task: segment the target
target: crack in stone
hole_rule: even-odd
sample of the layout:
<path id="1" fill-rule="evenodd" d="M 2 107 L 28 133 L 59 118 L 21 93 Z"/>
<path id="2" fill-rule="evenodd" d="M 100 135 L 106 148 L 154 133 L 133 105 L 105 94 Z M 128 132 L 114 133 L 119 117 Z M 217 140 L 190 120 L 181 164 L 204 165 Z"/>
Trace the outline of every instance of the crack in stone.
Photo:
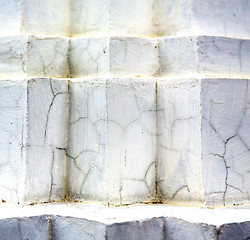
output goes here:
<path id="1" fill-rule="evenodd" d="M 45 129 L 44 134 L 44 143 L 46 143 L 47 137 L 48 124 L 51 111 L 52 107 L 57 96 L 65 94 L 67 94 L 67 92 L 59 92 L 55 93 L 52 85 L 52 81 L 50 78 L 50 87 L 53 97 L 49 106 L 48 111 L 46 117 Z"/>
<path id="2" fill-rule="evenodd" d="M 178 189 L 177 190 L 173 195 L 171 199 L 172 201 L 178 193 L 183 189 L 187 188 L 187 189 L 190 194 L 190 191 L 188 187 L 188 185 L 184 185 L 186 186 L 181 187 Z"/>
<path id="3" fill-rule="evenodd" d="M 49 201 L 51 201 L 52 193 L 52 189 L 54 184 L 53 181 L 53 174 L 54 162 L 55 158 L 54 160 L 54 154 L 55 154 L 53 149 L 52 156 L 51 167 L 50 172 L 51 170 L 51 179 L 50 188 L 49 197 Z"/>

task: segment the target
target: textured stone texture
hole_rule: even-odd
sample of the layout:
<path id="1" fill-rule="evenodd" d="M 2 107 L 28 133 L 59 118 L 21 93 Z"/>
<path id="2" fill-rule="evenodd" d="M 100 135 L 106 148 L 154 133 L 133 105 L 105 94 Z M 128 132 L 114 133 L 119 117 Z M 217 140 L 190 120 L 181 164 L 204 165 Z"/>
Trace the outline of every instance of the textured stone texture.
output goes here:
<path id="1" fill-rule="evenodd" d="M 160 76 L 185 77 L 189 76 L 194 77 L 200 75 L 200 76 L 215 77 L 234 77 L 241 78 L 248 77 L 250 73 L 249 71 L 250 67 L 249 63 L 250 41 L 242 39 L 220 37 L 200 36 L 194 37 L 175 37 L 163 38 L 159 40 L 160 52 Z"/>
<path id="2" fill-rule="evenodd" d="M 211 1 L 195 0 L 191 1 L 187 0 L 157 0 L 154 2 L 155 14 L 155 30 L 157 35 L 181 35 L 179 36 L 188 35 L 207 35 L 224 36 L 244 38 L 248 38 L 250 33 L 250 21 L 248 17 L 250 10 L 250 4 L 248 0 L 241 0 L 237 1 L 233 0 L 223 0 Z"/>
<path id="3" fill-rule="evenodd" d="M 105 0 L 101 1 L 95 0 L 73 0 L 71 3 L 71 29 L 72 35 L 85 35 L 83 34 L 92 35 L 113 35 L 146 36 L 152 35 L 153 31 L 153 25 L 152 21 L 153 11 L 152 7 L 153 3 L 153 0 L 129 0 L 125 1 L 113 0 Z"/>
<path id="4" fill-rule="evenodd" d="M 50 217 L 46 216 L 38 216 L 34 217 L 27 217 L 13 218 L 0 220 L 0 236 L 1 240 L 29 240 L 27 239 L 34 240 L 50 240 Z"/>
<path id="5" fill-rule="evenodd" d="M 216 226 L 204 224 L 205 223 L 192 223 L 184 221 L 180 219 L 172 218 L 168 218 L 166 219 L 165 228 L 165 234 L 164 239 L 167 240 L 217 240 L 217 231 Z"/>
<path id="6" fill-rule="evenodd" d="M 56 0 L 52 1 L 48 0 L 41 1 L 37 0 L 2 0 L 0 18 L 0 34 L 9 35 L 24 33 L 55 35 L 80 36 L 84 35 L 93 36 L 101 36 L 113 35 L 151 37 L 162 36 L 205 35 L 224 36 L 242 38 L 249 38 L 250 32 L 250 21 L 248 17 L 250 10 L 250 5 L 248 0 L 223 0 L 211 1 L 195 0 L 191 1 L 187 0 L 128 0 L 124 1 L 114 0 L 104 0 L 100 1 L 96 0 Z"/>
<path id="7" fill-rule="evenodd" d="M 131 37 L 82 38 L 74 38 L 70 40 L 69 62 L 70 66 L 71 77 L 139 77 L 143 78 L 148 77 L 195 77 L 199 76 L 206 77 L 234 77 L 241 78 L 248 77 L 250 73 L 249 55 L 250 51 L 250 41 L 242 39 L 219 37 L 203 36 L 193 37 L 170 37 L 154 39 L 150 39 Z"/>
<path id="8" fill-rule="evenodd" d="M 105 240 L 106 228 L 104 224 L 85 219 L 75 218 L 71 217 L 53 216 L 52 224 L 53 230 L 53 240 L 67 240 L 71 239 L 78 240 L 86 239 L 91 240 Z"/>
<path id="9" fill-rule="evenodd" d="M 25 33 L 39 34 L 56 35 L 67 35 L 69 31 L 69 0 L 52 0 L 54 1 L 46 0 L 41 1 L 37 0 L 2 0 L 0 10 L 0 35 L 13 35 Z"/>
<path id="10" fill-rule="evenodd" d="M 117 79 L 103 80 L 100 79 L 96 80 L 89 80 L 77 83 L 71 81 L 70 88 L 70 110 L 69 131 L 68 148 L 67 152 L 68 156 L 68 189 L 70 198 L 81 200 L 94 200 L 107 202 L 126 203 L 151 201 L 154 197 L 155 185 L 155 134 L 155 82 L 146 80 Z"/>
<path id="11" fill-rule="evenodd" d="M 246 132 L 249 132 L 249 99 L 250 95 L 249 88 L 249 81 L 242 79 L 217 79 L 183 80 L 179 79 L 171 82 L 167 81 L 158 82 L 157 89 L 157 120 L 158 126 L 157 130 L 158 140 L 157 139 L 158 151 L 157 173 L 159 186 L 158 192 L 163 201 L 204 201 L 208 205 L 241 203 L 245 201 L 249 201 L 249 184 L 250 180 L 249 171 L 250 161 L 249 138 Z"/>
<path id="12" fill-rule="evenodd" d="M 19 35 L 21 36 L 0 37 L 0 56 L 1 54 L 0 63 L 0 76 L 8 78 L 11 77 L 16 77 L 20 78 L 29 76 L 40 77 L 68 77 L 68 41 L 66 38 L 52 37 L 47 37 L 27 35 Z"/>
<path id="13" fill-rule="evenodd" d="M 218 236 L 218 240 L 246 240 L 250 239 L 250 221 L 248 222 L 236 223 L 226 224 L 220 227 L 220 230 Z"/>
<path id="14" fill-rule="evenodd" d="M 68 203 L 57 203 L 39 204 L 31 206 L 26 206 L 1 203 L 0 222 L 0 229 L 1 237 L 7 234 L 14 237 L 8 239 L 25 239 L 26 236 L 30 239 L 38 239 L 30 237 L 38 236 L 42 239 L 54 239 L 58 240 L 71 239 L 94 239 L 103 240 L 108 239 L 112 240 L 133 239 L 154 239 L 169 240 L 188 239 L 193 240 L 200 239 L 204 240 L 233 239 L 248 239 L 250 233 L 249 224 L 249 205 L 234 207 L 212 209 L 192 207 L 179 207 L 162 204 L 140 205 L 132 205 L 120 207 L 109 207 L 100 205 L 66 202 Z M 23 237 L 18 238 L 22 233 L 26 233 Z M 50 238 L 46 238 L 49 234 Z"/>
<path id="15" fill-rule="evenodd" d="M 64 194 L 64 167 L 65 151 L 67 104 L 67 94 L 68 86 L 66 81 L 60 81 L 49 79 L 30 79 L 32 80 L 14 81 L 6 80 L 0 82 L 0 105 L 2 110 L 0 121 L 1 141 L 0 153 L 1 157 L 0 162 L 0 199 L 4 201 L 9 201 L 18 202 L 23 200 L 32 201 L 42 201 L 59 200 L 63 198 Z"/>
<path id="16" fill-rule="evenodd" d="M 164 220 L 160 218 L 152 218 L 154 219 L 129 222 L 117 223 L 109 225 L 107 225 L 107 239 L 112 240 L 124 240 L 128 239 L 133 240 L 145 240 L 143 239 L 152 240 L 162 240 L 164 235 Z"/>
<path id="17" fill-rule="evenodd" d="M 76 38 L 70 40 L 70 54 L 69 52 L 70 63 L 71 77 L 107 77 L 144 77 L 157 75 L 159 67 L 159 57 L 158 42 L 157 40 L 126 37 L 112 37 L 110 38 Z"/>

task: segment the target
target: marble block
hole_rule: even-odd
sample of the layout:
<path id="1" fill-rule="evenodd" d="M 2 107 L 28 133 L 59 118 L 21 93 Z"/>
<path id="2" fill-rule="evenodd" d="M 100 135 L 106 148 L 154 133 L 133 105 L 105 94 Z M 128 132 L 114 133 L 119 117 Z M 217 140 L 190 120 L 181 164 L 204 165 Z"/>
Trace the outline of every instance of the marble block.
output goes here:
<path id="1" fill-rule="evenodd" d="M 152 21 L 153 11 L 152 7 L 154 0 L 128 0 L 124 1 L 116 0 L 72 0 L 71 3 L 70 14 L 71 12 L 71 33 L 73 36 L 90 35 L 105 35 L 140 36 L 147 36 L 152 35 L 153 31 L 153 25 Z"/>
<path id="2" fill-rule="evenodd" d="M 52 221 L 53 231 L 52 229 L 53 236 L 53 240 L 70 240 L 68 239 L 81 240 L 85 239 L 88 240 L 103 240 L 107 239 L 105 237 L 106 227 L 104 223 L 89 220 L 87 219 L 70 217 L 58 216 L 53 216 Z"/>
<path id="3" fill-rule="evenodd" d="M 46 0 L 41 1 L 39 0 L 1 0 L 0 13 L 0 35 L 13 35 L 30 33 L 33 34 L 60 35 L 67 35 L 69 32 L 69 0 L 52 0 L 54 1 Z"/>
<path id="4" fill-rule="evenodd" d="M 242 39 L 221 37 L 200 36 L 194 37 L 174 37 L 162 38 L 159 40 L 160 50 L 160 76 L 181 77 L 195 77 L 199 76 L 206 77 L 218 77 L 241 78 L 248 78 L 250 71 L 250 41 Z"/>
<path id="5" fill-rule="evenodd" d="M 218 240 L 234 240 L 249 239 L 250 237 L 250 221 L 245 221 L 247 222 L 233 223 L 225 224 L 220 227 L 218 235 Z"/>
<path id="6" fill-rule="evenodd" d="M 22 217 L 18 218 L 2 219 L 0 221 L 0 232 L 1 240 L 10 240 L 8 239 L 15 240 L 25 239 L 40 240 L 46 240 L 51 239 L 50 230 L 50 217 L 48 216 L 36 216 L 34 217 Z"/>
<path id="7" fill-rule="evenodd" d="M 107 225 L 107 239 L 110 240 L 124 240 L 128 239 L 135 240 L 145 240 L 143 239 L 152 240 L 157 240 L 168 239 L 164 237 L 165 233 L 164 219 L 162 218 L 152 218 L 150 219 L 142 220 L 138 220 L 127 222 L 115 223 Z"/>
<path id="8" fill-rule="evenodd" d="M 68 41 L 66 38 L 52 37 L 47 37 L 27 35 L 19 35 L 21 36 L 16 36 L 0 37 L 0 77 L 16 77 L 21 78 L 29 76 L 38 77 L 67 77 L 68 73 Z"/>
<path id="9" fill-rule="evenodd" d="M 149 202 L 154 199 L 155 191 L 155 97 L 155 83 L 151 80 L 113 79 L 106 80 L 98 79 L 70 83 L 70 110 L 68 146 L 67 152 L 68 160 L 68 198 L 74 200 L 88 200 L 101 201 L 104 203 L 122 204 L 140 202 Z"/>
<path id="10" fill-rule="evenodd" d="M 24 201 L 31 202 L 44 202 L 56 200 L 60 200 L 64 198 L 64 183 L 65 149 L 67 110 L 68 86 L 67 81 L 48 79 L 29 79 L 31 80 L 16 81 L 4 80 L 0 81 L 0 106 L 1 110 L 0 117 L 0 131 L 1 135 L 0 144 L 0 200 L 10 202 L 20 202 Z"/>
<path id="11" fill-rule="evenodd" d="M 32 217 L 24 217 L 5 219 L 1 219 L 0 222 L 0 234 L 1 240 L 30 240 L 28 239 L 35 240 L 47 240 L 51 239 L 50 228 L 50 221 L 51 221 L 49 216 L 36 216 Z"/>
<path id="12" fill-rule="evenodd" d="M 155 34 L 159 36 L 176 35 L 182 36 L 185 35 L 204 35 L 225 36 L 232 37 L 249 38 L 250 34 L 250 21 L 249 17 L 250 11 L 250 2 L 247 0 L 218 0 L 214 1 L 194 0 L 193 1 L 187 0 L 157 0 L 154 2 L 155 20 Z"/>
<path id="13" fill-rule="evenodd" d="M 70 65 L 70 73 L 72 78 L 91 77 L 141 77 L 154 76 L 158 75 L 159 67 L 159 48 L 157 39 L 148 39 L 128 37 L 108 37 L 106 38 L 74 38 L 70 40 L 70 49 L 69 53 Z"/>
<path id="14" fill-rule="evenodd" d="M 159 198 L 166 202 L 170 201 L 177 202 L 201 202 L 211 206 L 215 205 L 238 204 L 250 201 L 250 176 L 249 172 L 250 168 L 250 140 L 249 136 L 250 126 L 250 108 L 249 104 L 250 98 L 250 93 L 249 80 L 241 79 L 212 79 L 180 79 L 164 81 L 158 81 L 157 89 L 157 178 Z"/>

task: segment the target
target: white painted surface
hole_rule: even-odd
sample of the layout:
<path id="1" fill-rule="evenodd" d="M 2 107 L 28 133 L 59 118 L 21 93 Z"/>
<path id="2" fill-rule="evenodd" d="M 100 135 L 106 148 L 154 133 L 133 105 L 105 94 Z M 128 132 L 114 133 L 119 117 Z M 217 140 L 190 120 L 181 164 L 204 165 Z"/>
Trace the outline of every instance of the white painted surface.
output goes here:
<path id="1" fill-rule="evenodd" d="M 0 81 L 1 94 L 1 98 L 0 102 L 1 106 L 1 119 L 0 124 L 1 134 L 0 163 L 1 167 L 0 182 L 0 199 L 4 201 L 11 202 L 33 201 L 38 202 L 57 200 L 61 200 L 64 196 L 64 174 L 66 139 L 67 101 L 68 96 L 67 91 L 67 81 L 46 79 L 31 79 L 29 80 L 17 81 L 5 80 Z"/>
<path id="2" fill-rule="evenodd" d="M 157 113 L 158 131 L 158 161 L 157 165 L 158 173 L 159 193 L 164 201 L 201 201 L 209 205 L 241 203 L 245 201 L 249 201 L 249 169 L 250 163 L 249 138 L 247 134 L 249 129 L 249 80 L 239 79 L 201 79 L 197 80 L 187 79 L 178 79 L 174 81 L 163 81 L 158 83 L 158 109 Z"/>
<path id="3" fill-rule="evenodd" d="M 36 77 L 68 77 L 68 39 L 64 38 L 51 37 L 47 37 L 28 35 L 21 35 L 17 36 L 1 37 L 0 40 L 0 52 L 1 56 L 0 61 L 0 76 L 5 78 L 14 77 L 25 77 L 29 76 Z"/>
<path id="4" fill-rule="evenodd" d="M 0 35 L 4 36 L 8 35 L 29 34 L 56 35 L 69 35 L 69 27 L 70 21 L 69 16 L 70 12 L 69 7 L 69 0 L 52 0 L 54 1 L 46 0 L 41 1 L 37 0 L 2 0 L 0 8 Z"/>
<path id="5" fill-rule="evenodd" d="M 68 156 L 68 164 L 69 195 L 70 199 L 101 201 L 120 204 L 151 201 L 154 197 L 155 155 L 155 137 L 154 133 L 155 129 L 155 83 L 150 80 L 115 79 L 103 80 L 99 79 L 97 80 L 89 80 L 78 82 L 71 82 L 70 87 L 70 110 L 69 131 L 68 148 L 67 152 Z"/>
<path id="6" fill-rule="evenodd" d="M 71 70 L 71 77 L 81 78 L 82 77 L 139 77 L 151 77 L 158 74 L 159 66 L 158 41 L 156 40 L 139 38 L 123 37 L 112 37 L 110 38 L 74 38 L 70 40 L 70 51 L 69 55 Z"/>

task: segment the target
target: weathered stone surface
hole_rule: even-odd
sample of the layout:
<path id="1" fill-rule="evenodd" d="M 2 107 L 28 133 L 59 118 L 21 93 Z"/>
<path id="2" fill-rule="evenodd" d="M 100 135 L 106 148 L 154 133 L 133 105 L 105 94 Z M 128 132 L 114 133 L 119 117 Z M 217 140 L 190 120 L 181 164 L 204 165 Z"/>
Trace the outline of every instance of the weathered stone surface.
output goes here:
<path id="1" fill-rule="evenodd" d="M 181 207 L 162 204 L 150 204 L 133 205 L 118 207 L 109 207 L 101 205 L 78 203 L 68 203 L 61 203 L 39 204 L 31 206 L 25 206 L 1 203 L 0 222 L 0 233 L 5 232 L 7 233 L 11 232 L 18 233 L 18 226 L 27 233 L 27 228 L 37 233 L 49 225 L 50 239 L 62 240 L 65 239 L 96 239 L 101 240 L 108 239 L 112 240 L 129 239 L 162 239 L 166 240 L 191 239 L 213 240 L 222 239 L 247 239 L 249 236 L 249 212 L 250 210 L 248 205 L 242 206 L 211 209 L 192 207 Z M 29 217 L 34 215 L 39 217 Z M 18 222 L 23 223 L 18 225 Z"/>
<path id="2" fill-rule="evenodd" d="M 164 36 L 169 35 L 205 35 L 226 36 L 233 37 L 248 38 L 250 34 L 250 21 L 248 17 L 250 10 L 250 4 L 248 0 L 241 0 L 237 1 L 233 0 L 224 0 L 210 1 L 196 0 L 192 1 L 186 0 L 175 0 L 171 1 L 167 0 L 157 0 L 154 2 L 155 14 L 155 27 L 156 35 Z"/>
<path id="3" fill-rule="evenodd" d="M 240 223 L 234 223 L 226 224 L 220 227 L 220 230 L 218 236 L 218 240 L 245 240 L 250 239 L 250 222 L 244 222 Z"/>
<path id="4" fill-rule="evenodd" d="M 71 3 L 71 29 L 72 35 L 78 36 L 79 35 L 114 35 L 145 36 L 152 35 L 153 30 L 152 21 L 153 10 L 152 8 L 153 0 L 129 0 L 125 1 L 113 0 L 105 0 L 101 1 L 95 0 L 72 0 Z"/>
<path id="5" fill-rule="evenodd" d="M 23 141 L 25 137 L 25 129 L 24 127 L 25 123 L 26 110 L 26 98 L 25 94 L 27 86 L 25 81 L 18 82 L 5 80 L 0 82 L 0 106 L 1 110 L 0 117 L 0 134 L 1 132 L 0 144 L 0 201 L 18 201 L 21 197 L 21 191 L 23 183 L 22 178 L 23 174 L 22 170 L 23 164 L 22 160 L 23 152 Z"/>
<path id="6" fill-rule="evenodd" d="M 185 77 L 205 76 L 208 77 L 227 77 L 248 78 L 250 71 L 249 57 L 250 47 L 250 41 L 242 39 L 219 37 L 201 36 L 195 37 L 175 37 L 163 38 L 159 40 L 160 50 L 160 76 Z"/>
<path id="7" fill-rule="evenodd" d="M 57 216 L 53 216 L 52 225 L 53 230 L 52 234 L 53 236 L 53 240 L 66 240 L 70 239 L 79 240 L 85 239 L 92 240 L 105 240 L 106 231 L 106 227 L 105 224 L 99 222 L 95 222 L 90 220 L 70 217 Z"/>
<path id="8" fill-rule="evenodd" d="M 136 221 L 130 222 L 117 223 L 109 225 L 107 225 L 107 239 L 110 240 L 124 240 L 128 239 L 133 240 L 162 240 L 164 236 L 164 220 L 161 218 L 152 218 L 154 219 Z"/>
<path id="9" fill-rule="evenodd" d="M 28 201 L 45 201 L 60 200 L 64 198 L 64 184 L 65 161 L 66 157 L 65 153 L 66 145 L 66 129 L 68 113 L 68 108 L 67 104 L 68 98 L 68 85 L 67 81 L 51 79 L 38 79 L 28 81 L 27 98 L 27 122 L 26 165 L 25 191 L 24 198 Z"/>
<path id="10" fill-rule="evenodd" d="M 64 169 L 66 130 L 68 87 L 67 81 L 47 79 L 30 79 L 32 80 L 14 81 L 5 80 L 0 82 L 0 100 L 1 112 L 0 123 L 1 141 L 0 153 L 1 157 L 0 164 L 0 200 L 7 201 L 17 202 L 25 200 L 30 201 L 40 201 L 61 200 L 64 195 Z"/>
<path id="11" fill-rule="evenodd" d="M 75 38 L 70 40 L 70 45 L 69 58 L 71 77 L 142 77 L 184 77 L 234 77 L 241 78 L 248 77 L 250 73 L 249 55 L 250 51 L 250 41 L 242 39 L 219 37 L 202 36 L 192 37 L 172 37 L 153 39 L 130 37 L 83 38 Z"/>
<path id="12" fill-rule="evenodd" d="M 201 166 L 201 160 L 200 156 L 201 150 L 200 140 L 201 142 L 199 103 L 200 103 L 199 80 L 179 80 L 158 81 L 157 86 L 157 169 L 158 195 L 164 199 L 163 201 L 177 200 L 188 201 L 201 201 L 202 197 Z"/>
<path id="13" fill-rule="evenodd" d="M 249 201 L 249 165 L 250 153 L 249 138 L 246 133 L 250 131 L 248 123 L 250 119 L 249 108 L 249 81 L 242 79 L 212 79 L 190 80 L 179 79 L 174 81 L 166 81 L 158 82 L 157 89 L 157 136 L 158 153 L 157 174 L 159 187 L 158 192 L 163 201 L 204 201 L 208 205 L 241 203 L 245 201 Z"/>
<path id="14" fill-rule="evenodd" d="M 71 77 L 114 77 L 141 77 L 154 76 L 158 74 L 159 67 L 158 40 L 122 37 L 113 37 L 109 38 L 76 38 L 70 40 L 70 51 L 69 55 L 70 61 Z"/>
<path id="15" fill-rule="evenodd" d="M 66 38 L 52 37 L 33 36 L 23 35 L 18 36 L 2 37 L 0 39 L 0 65 L 1 77 L 18 77 L 18 78 L 30 76 L 39 77 L 68 77 L 68 41 Z"/>
<path id="16" fill-rule="evenodd" d="M 206 224 L 202 223 L 193 223 L 184 221 L 180 219 L 172 218 L 166 218 L 165 223 L 165 240 L 217 240 L 217 231 L 216 226 Z"/>
<path id="17" fill-rule="evenodd" d="M 2 5 L 0 16 L 0 34 L 10 35 L 24 33 L 55 35 L 80 36 L 84 35 L 93 36 L 106 36 L 115 35 L 148 37 L 171 36 L 175 35 L 182 36 L 187 36 L 207 35 L 249 38 L 250 32 L 250 21 L 247 16 L 250 14 L 250 5 L 248 0 L 219 0 L 215 2 L 211 1 L 193 0 L 194 1 L 184 0 L 129 0 L 125 1 L 113 0 L 105 0 L 101 1 L 95 0 L 56 0 L 52 1 L 46 0 L 42 1 L 36 0 L 2 0 Z"/>
<path id="18" fill-rule="evenodd" d="M 70 87 L 70 110 L 69 131 L 68 148 L 67 152 L 68 156 L 68 189 L 70 198 L 81 200 L 94 200 L 106 202 L 114 202 L 119 204 L 150 201 L 154 198 L 155 184 L 155 99 L 155 82 L 146 80 L 117 79 L 103 80 L 99 79 L 79 82 L 71 82 Z"/>
<path id="19" fill-rule="evenodd" d="M 2 219 L 0 221 L 0 236 L 1 240 L 22 240 L 26 239 L 35 240 L 50 240 L 50 217 L 46 216 L 37 216 L 35 217 L 22 217 L 18 218 Z"/>
<path id="20" fill-rule="evenodd" d="M 42 1 L 36 0 L 1 0 L 0 23 L 0 35 L 13 35 L 25 33 L 39 34 L 54 35 L 67 35 L 69 31 L 69 0 L 52 0 L 54 1 L 46 0 Z"/>

